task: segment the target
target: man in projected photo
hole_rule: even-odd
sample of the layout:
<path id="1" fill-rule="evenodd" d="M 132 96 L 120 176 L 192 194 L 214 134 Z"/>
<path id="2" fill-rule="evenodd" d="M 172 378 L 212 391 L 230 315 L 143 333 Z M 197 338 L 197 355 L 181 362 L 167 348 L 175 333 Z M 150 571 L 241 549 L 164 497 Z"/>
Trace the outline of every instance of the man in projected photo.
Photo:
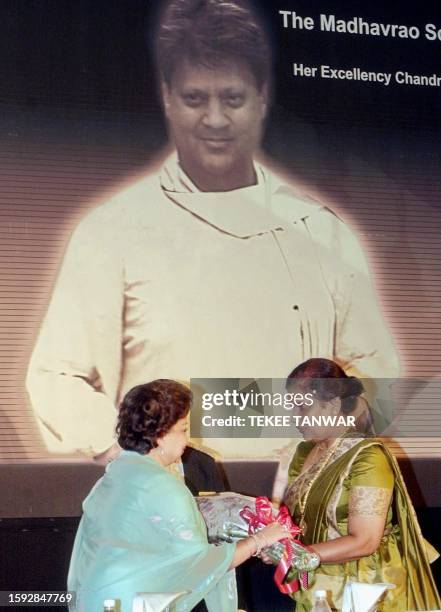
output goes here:
<path id="1" fill-rule="evenodd" d="M 172 0 L 163 12 L 157 36 L 157 60 L 164 108 L 175 150 L 159 171 L 150 174 L 86 216 L 72 236 L 33 356 L 26 383 L 49 450 L 61 452 L 79 451 L 104 458 L 113 441 L 118 400 L 130 387 L 158 378 L 282 378 L 298 363 L 315 356 L 339 360 L 347 370 L 362 376 L 396 376 L 398 362 L 369 278 L 365 260 L 353 232 L 332 212 L 256 161 L 268 108 L 271 55 L 266 36 L 248 3 L 237 0 Z M 207 440 L 208 445 L 226 455 L 271 455 L 285 440 Z"/>

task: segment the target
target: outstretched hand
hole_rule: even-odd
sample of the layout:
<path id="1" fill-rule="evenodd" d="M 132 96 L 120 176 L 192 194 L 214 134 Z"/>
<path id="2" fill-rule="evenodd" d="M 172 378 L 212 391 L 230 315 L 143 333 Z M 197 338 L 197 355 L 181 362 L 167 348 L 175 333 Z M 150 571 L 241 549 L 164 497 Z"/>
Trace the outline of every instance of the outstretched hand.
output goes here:
<path id="1" fill-rule="evenodd" d="M 268 555 L 265 549 L 263 549 L 260 554 L 259 557 L 262 561 L 264 563 L 268 565 L 277 565 L 277 563 L 273 558 Z"/>
<path id="2" fill-rule="evenodd" d="M 283 539 L 290 537 L 290 534 L 284 526 L 277 522 L 273 522 L 266 526 L 259 532 L 265 540 L 267 547 Z"/>

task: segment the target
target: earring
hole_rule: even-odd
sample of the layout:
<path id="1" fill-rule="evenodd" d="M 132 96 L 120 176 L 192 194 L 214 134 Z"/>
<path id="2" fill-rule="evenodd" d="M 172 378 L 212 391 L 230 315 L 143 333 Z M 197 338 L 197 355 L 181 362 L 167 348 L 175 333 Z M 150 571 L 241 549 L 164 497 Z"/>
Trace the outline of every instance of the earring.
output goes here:
<path id="1" fill-rule="evenodd" d="M 160 448 L 160 454 L 162 458 L 164 456 L 164 452 L 163 448 Z"/>

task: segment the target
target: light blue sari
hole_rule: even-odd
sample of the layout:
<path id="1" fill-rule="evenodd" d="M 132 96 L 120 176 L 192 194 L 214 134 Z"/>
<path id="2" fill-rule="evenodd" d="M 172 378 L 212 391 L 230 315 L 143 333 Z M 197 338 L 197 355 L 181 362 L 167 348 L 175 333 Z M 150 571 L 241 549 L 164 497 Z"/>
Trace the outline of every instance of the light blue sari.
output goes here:
<path id="1" fill-rule="evenodd" d="M 189 611 L 203 598 L 210 612 L 237 612 L 237 601 L 235 575 L 228 570 L 235 552 L 235 544 L 208 545 L 205 524 L 193 498 L 186 486 L 152 459 L 134 452 L 123 451 L 120 456 L 108 466 L 104 475 L 97 483 L 83 503 L 83 514 L 76 537 L 69 570 L 68 589 L 77 592 L 76 612 L 100 612 L 105 598 L 121 599 L 121 612 L 130 612 L 133 598 L 137 592 L 190 592 L 178 601 L 175 609 L 180 612 Z"/>

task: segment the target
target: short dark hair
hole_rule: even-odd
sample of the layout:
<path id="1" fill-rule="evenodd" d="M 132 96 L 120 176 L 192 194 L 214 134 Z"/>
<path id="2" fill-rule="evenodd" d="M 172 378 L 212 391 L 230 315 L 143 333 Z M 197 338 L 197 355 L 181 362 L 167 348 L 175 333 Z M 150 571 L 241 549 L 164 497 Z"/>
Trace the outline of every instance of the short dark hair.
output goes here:
<path id="1" fill-rule="evenodd" d="M 119 444 L 123 449 L 135 451 L 144 455 L 157 446 L 157 441 L 171 429 L 177 421 L 188 414 L 192 399 L 192 393 L 187 387 L 175 381 L 166 379 L 159 379 L 152 382 L 134 387 L 126 394 L 120 406 L 116 430 Z"/>
<path id="2" fill-rule="evenodd" d="M 270 46 L 264 30 L 247 0 L 171 0 L 166 7 L 159 24 L 156 41 L 156 59 L 161 77 L 170 85 L 173 73 L 179 63 L 186 60 L 194 64 L 212 68 L 238 61 L 244 62 L 253 74 L 259 89 L 269 80 L 271 65 L 271 55 Z"/>
<path id="3" fill-rule="evenodd" d="M 348 414 L 354 410 L 357 399 L 363 392 L 364 388 L 360 380 L 353 376 L 348 376 L 340 365 L 330 360 L 322 358 L 313 358 L 304 362 L 295 368 L 289 375 L 286 382 L 288 388 L 293 382 L 298 380 L 303 392 L 314 392 L 316 398 L 323 401 L 329 401 L 337 397 L 341 399 L 341 408 L 342 412 Z"/>

